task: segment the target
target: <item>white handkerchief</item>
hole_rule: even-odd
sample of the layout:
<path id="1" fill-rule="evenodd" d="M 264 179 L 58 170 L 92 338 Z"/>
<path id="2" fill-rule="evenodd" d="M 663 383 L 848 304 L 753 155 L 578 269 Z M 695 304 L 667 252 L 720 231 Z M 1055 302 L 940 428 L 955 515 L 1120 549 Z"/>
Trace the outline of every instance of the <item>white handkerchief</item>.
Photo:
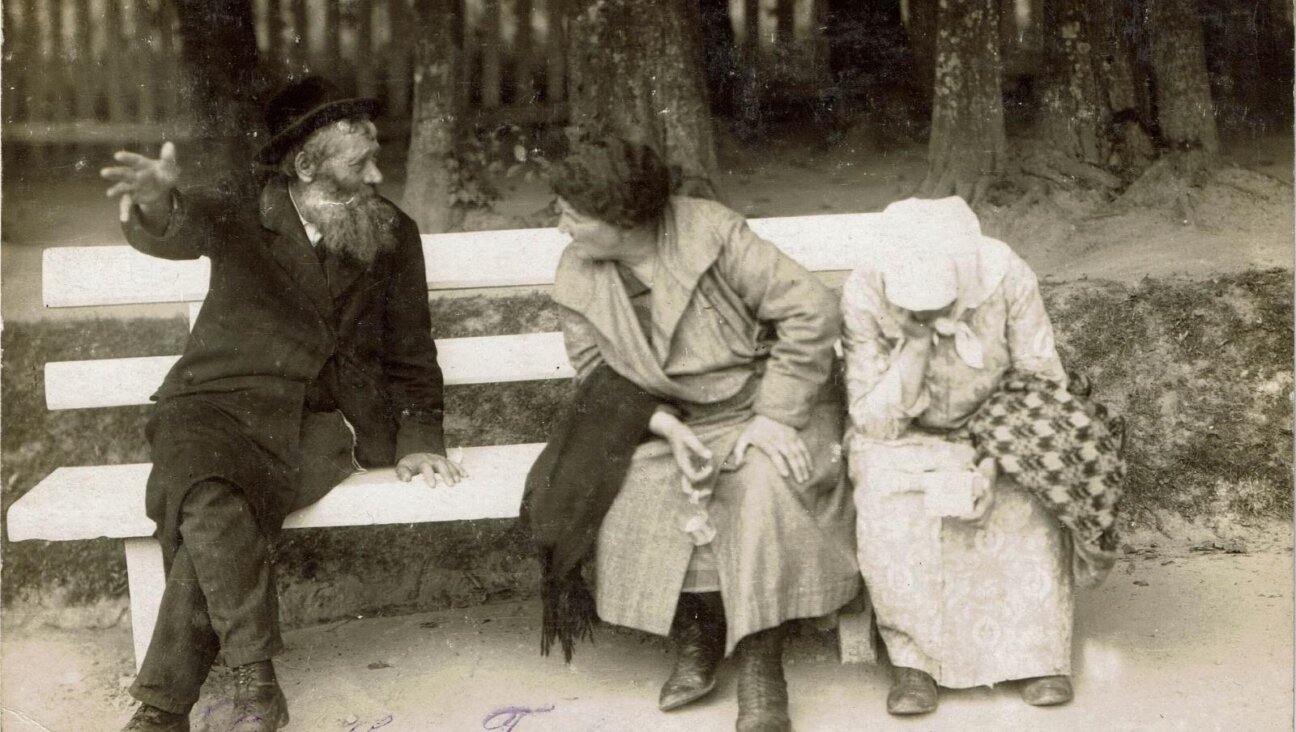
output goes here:
<path id="1" fill-rule="evenodd" d="M 948 318 L 938 318 L 933 324 L 933 328 L 938 336 L 947 337 L 953 336 L 955 344 L 955 350 L 959 357 L 970 367 L 979 369 L 984 367 L 983 352 L 981 344 L 968 324 Z"/>

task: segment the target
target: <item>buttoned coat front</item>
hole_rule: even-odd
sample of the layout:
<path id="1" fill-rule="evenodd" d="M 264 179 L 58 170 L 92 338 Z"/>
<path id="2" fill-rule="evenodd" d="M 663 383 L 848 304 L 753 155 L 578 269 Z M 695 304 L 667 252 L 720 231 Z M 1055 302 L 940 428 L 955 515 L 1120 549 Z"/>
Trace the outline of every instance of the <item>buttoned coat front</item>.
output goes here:
<path id="1" fill-rule="evenodd" d="M 208 258 L 212 264 L 209 290 L 184 351 L 155 396 L 159 403 L 149 428 L 155 458 L 148 491 L 149 516 L 168 526 L 188 486 L 209 478 L 238 484 L 264 526 L 276 528 L 295 500 L 302 465 L 321 457 L 301 454 L 307 388 L 327 394 L 354 431 L 354 456 L 364 466 L 389 465 L 410 452 L 444 453 L 442 430 L 443 384 L 430 329 L 424 260 L 416 224 L 399 212 L 394 247 L 380 252 L 370 266 L 345 257 L 329 256 L 323 266 L 309 242 L 282 177 L 260 188 L 244 181 L 175 193 L 170 221 L 160 234 L 143 226 L 136 209 L 123 228 L 129 243 L 141 252 L 168 259 Z M 346 426 L 338 418 L 333 435 L 312 443 L 333 451 Z"/>

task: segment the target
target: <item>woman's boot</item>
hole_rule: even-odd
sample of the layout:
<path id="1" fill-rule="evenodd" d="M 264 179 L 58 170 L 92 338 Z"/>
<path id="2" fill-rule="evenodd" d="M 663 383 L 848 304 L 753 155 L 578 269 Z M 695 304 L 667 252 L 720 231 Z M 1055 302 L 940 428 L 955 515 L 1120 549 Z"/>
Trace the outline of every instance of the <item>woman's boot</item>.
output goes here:
<path id="1" fill-rule="evenodd" d="M 737 645 L 735 655 L 738 667 L 738 714 L 736 726 L 737 732 L 790 732 L 791 724 L 788 709 L 788 695 L 783 669 L 783 631 L 781 626 L 745 636 Z"/>
<path id="2" fill-rule="evenodd" d="M 677 607 L 671 635 L 675 642 L 677 655 L 672 671 L 662 688 L 659 700 L 659 710 L 669 711 L 693 702 L 709 694 L 716 686 L 716 671 L 724 655 L 726 627 L 722 603 L 718 592 L 706 593 L 682 593 Z"/>
<path id="3" fill-rule="evenodd" d="M 938 690 L 933 678 L 927 673 L 917 669 L 896 666 L 893 670 L 893 679 L 891 688 L 887 698 L 887 709 L 890 714 L 900 716 L 925 714 L 936 710 L 938 702 Z"/>

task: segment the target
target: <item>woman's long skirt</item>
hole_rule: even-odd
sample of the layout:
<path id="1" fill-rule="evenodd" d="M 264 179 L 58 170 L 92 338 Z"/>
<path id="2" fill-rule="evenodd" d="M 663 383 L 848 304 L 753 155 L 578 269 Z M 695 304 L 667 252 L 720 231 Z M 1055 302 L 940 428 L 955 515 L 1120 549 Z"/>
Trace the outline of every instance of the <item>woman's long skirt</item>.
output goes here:
<path id="1" fill-rule="evenodd" d="M 934 442 L 924 446 L 910 439 L 907 452 L 863 449 L 852 443 L 849 466 L 854 479 L 859 563 L 892 665 L 919 669 L 931 674 L 941 687 L 965 688 L 1015 679 L 1070 674 L 1073 608 L 1069 539 L 1057 521 L 1011 480 L 1000 478 L 994 486 L 995 499 L 981 527 L 956 519 L 929 516 L 918 481 L 897 480 L 895 470 L 928 462 L 927 470 L 968 468 L 972 448 L 919 437 Z"/>
<path id="2" fill-rule="evenodd" d="M 708 511 L 717 534 L 711 543 L 728 625 L 727 651 L 744 636 L 794 619 L 827 616 L 857 596 L 861 580 L 854 558 L 854 518 L 840 441 L 842 422 L 840 400 L 827 393 L 816 406 L 810 423 L 800 433 L 813 458 L 813 475 L 804 485 L 779 476 L 772 462 L 756 447 L 749 448 L 741 467 L 721 469 L 713 479 Z M 683 528 L 683 521 L 696 510 L 681 487 L 681 475 L 664 440 L 654 440 L 638 448 L 623 487 L 602 523 L 596 557 L 596 603 L 602 620 L 661 635 L 668 634 L 695 544 Z M 689 425 L 719 460 L 723 460 L 752 416 L 750 410 L 733 410 Z"/>

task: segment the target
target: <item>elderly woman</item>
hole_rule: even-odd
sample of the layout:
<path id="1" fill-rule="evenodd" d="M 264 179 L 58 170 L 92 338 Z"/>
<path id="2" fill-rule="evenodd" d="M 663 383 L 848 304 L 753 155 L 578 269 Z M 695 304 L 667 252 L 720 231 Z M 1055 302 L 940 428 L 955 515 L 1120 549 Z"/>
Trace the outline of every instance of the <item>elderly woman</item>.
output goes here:
<path id="1" fill-rule="evenodd" d="M 782 664 L 782 625 L 789 620 L 829 615 L 854 598 L 860 586 L 852 548 L 853 517 L 840 453 L 841 401 L 829 386 L 839 321 L 837 304 L 815 277 L 749 229 L 741 216 L 713 201 L 669 196 L 668 172 L 653 149 L 613 138 L 580 144 L 556 169 L 552 182 L 561 207 L 560 230 L 573 237 L 558 267 L 552 297 L 562 308 L 563 333 L 579 381 L 604 365 L 661 401 L 650 421 L 654 435 L 635 449 L 627 475 L 598 531 L 594 598 L 603 621 L 675 638 L 678 659 L 660 694 L 660 709 L 670 710 L 699 699 L 714 689 L 716 667 L 730 651 L 738 661 L 738 730 L 787 730 L 790 726 Z"/>
<path id="2" fill-rule="evenodd" d="M 858 559 L 895 674 L 886 707 L 893 715 L 921 714 L 937 708 L 937 686 L 964 688 L 1024 678 L 1023 699 L 1033 705 L 1061 704 L 1073 696 L 1069 680 L 1073 605 L 1069 539 L 1051 514 L 1007 476 L 997 476 L 994 460 L 975 462 L 967 431 L 959 431 L 1012 370 L 1066 382 L 1034 273 L 1006 244 L 982 236 L 975 215 L 960 198 L 935 201 L 907 200 L 890 205 L 883 214 L 906 241 L 882 244 L 876 257 L 850 275 L 842 295 L 850 419 L 849 458 L 857 511 Z"/>

